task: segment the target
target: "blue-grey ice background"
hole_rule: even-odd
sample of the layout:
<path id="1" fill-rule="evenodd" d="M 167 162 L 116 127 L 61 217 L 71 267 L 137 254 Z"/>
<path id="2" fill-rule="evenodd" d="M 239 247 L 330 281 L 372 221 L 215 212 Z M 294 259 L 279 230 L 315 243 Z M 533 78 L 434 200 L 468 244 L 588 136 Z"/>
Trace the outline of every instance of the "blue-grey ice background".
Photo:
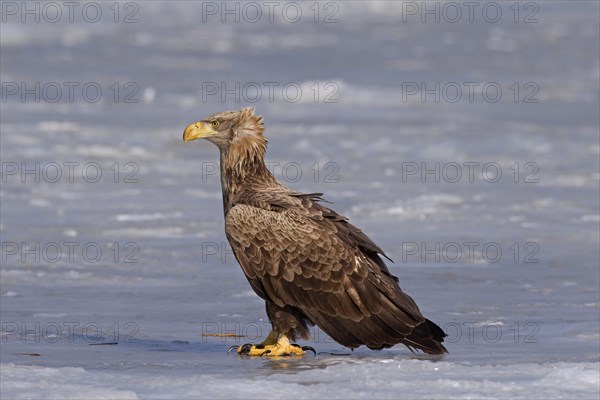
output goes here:
<path id="1" fill-rule="evenodd" d="M 504 13 L 499 23 L 487 23 L 478 12 L 472 22 L 402 20 L 402 1 L 337 2 L 336 23 L 323 23 L 326 3 L 321 3 L 320 23 L 313 23 L 310 3 L 301 3 L 305 18 L 293 24 L 276 15 L 275 21 L 223 23 L 213 16 L 202 22 L 202 2 L 137 2 L 136 23 L 111 23 L 110 3 L 102 3 L 106 17 L 94 25 L 77 17 L 74 23 L 21 22 L 11 15 L 1 26 L 1 82 L 97 82 L 105 91 L 97 104 L 78 97 L 54 103 L 10 96 L 1 103 L 1 155 L 3 166 L 1 200 L 1 398 L 13 398 L 543 398 L 599 398 L 599 317 L 599 5 L 595 1 L 534 2 L 536 23 L 521 22 L 534 9 L 521 4 L 520 22 L 514 24 L 511 3 L 499 3 Z M 320 355 L 294 359 L 245 359 L 225 354 L 228 346 L 261 339 L 268 333 L 262 301 L 253 294 L 225 244 L 218 176 L 211 170 L 218 157 L 216 148 L 205 141 L 182 145 L 181 134 L 186 125 L 211 113 L 253 104 L 265 118 L 270 142 L 268 161 L 302 169 L 298 180 L 294 168 L 275 172 L 297 190 L 324 192 L 335 208 L 365 230 L 395 261 L 391 269 L 425 314 L 447 330 L 449 354 L 440 360 L 412 354 L 401 345 L 381 352 L 343 349 L 316 330 L 310 343 Z M 479 91 L 472 103 L 464 96 L 455 103 L 411 96 L 403 99 L 402 82 L 499 83 L 504 95 L 496 104 L 484 100 Z M 496 162 L 504 173 L 497 183 L 486 182 L 477 168 L 473 183 L 402 177 L 403 164 Z M 203 100 L 203 82 L 300 84 L 303 98 L 294 103 L 277 91 L 271 103 L 266 94 L 256 103 L 211 95 Z M 97 163 L 103 175 L 98 183 L 88 183 L 77 166 L 73 183 L 64 176 L 57 182 L 8 172 L 14 166 L 49 168 L 66 162 Z M 407 255 L 407 242 L 427 245 L 478 242 L 473 260 L 445 252 L 440 260 Z M 115 82 L 137 84 L 136 103 L 115 102 L 108 88 Z M 537 84 L 536 104 L 513 100 L 509 85 Z M 98 263 L 82 257 L 82 245 L 93 243 L 104 249 Z M 496 263 L 481 255 L 482 244 L 495 243 L 504 250 Z M 338 103 L 325 103 L 326 85 L 333 82 Z M 62 259 L 53 263 L 50 242 L 62 246 Z M 66 255 L 69 242 L 78 243 L 72 261 Z M 316 83 L 322 91 L 316 103 L 310 88 Z M 238 334 L 246 338 L 205 336 L 217 333 Z M 47 249 L 36 262 L 35 243 Z M 519 183 L 514 183 L 514 163 L 519 163 Z M 35 250 L 14 252 L 23 243 Z M 137 182 L 124 183 L 128 172 Z M 115 162 L 121 174 L 114 183 Z"/>

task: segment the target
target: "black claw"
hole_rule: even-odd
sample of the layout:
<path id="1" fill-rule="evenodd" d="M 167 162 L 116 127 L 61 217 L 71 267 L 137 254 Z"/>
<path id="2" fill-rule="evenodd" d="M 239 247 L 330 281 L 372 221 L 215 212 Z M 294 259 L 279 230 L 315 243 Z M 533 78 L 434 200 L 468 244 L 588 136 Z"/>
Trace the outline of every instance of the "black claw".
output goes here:
<path id="1" fill-rule="evenodd" d="M 314 348 L 309 346 L 301 346 L 297 344 L 292 344 L 290 345 L 301 349 L 304 351 L 312 351 L 314 355 L 315 356 L 316 356 L 316 352 Z"/>
<path id="2" fill-rule="evenodd" d="M 250 351 L 253 345 L 249 343 L 248 343 L 241 346 L 235 346 L 235 345 L 230 347 L 227 352 L 229 353 L 233 350 L 235 349 L 238 354 L 243 355 L 249 354 Z"/>
<path id="3" fill-rule="evenodd" d="M 262 354 L 261 352 L 261 356 L 264 356 L 272 352 L 270 351 L 272 350 L 265 350 Z"/>
<path id="4" fill-rule="evenodd" d="M 231 351 L 232 350 L 234 350 L 235 349 L 237 353 L 237 350 L 239 346 L 233 345 L 235 346 L 231 346 L 227 351 L 228 355 Z"/>
<path id="5" fill-rule="evenodd" d="M 253 345 L 249 343 L 247 343 L 242 346 L 239 352 L 239 354 L 245 355 L 250 353 L 251 350 Z"/>
<path id="6" fill-rule="evenodd" d="M 314 356 L 318 355 L 317 354 L 314 348 L 310 346 L 303 346 L 300 348 L 304 351 L 309 351 L 313 352 Z"/>

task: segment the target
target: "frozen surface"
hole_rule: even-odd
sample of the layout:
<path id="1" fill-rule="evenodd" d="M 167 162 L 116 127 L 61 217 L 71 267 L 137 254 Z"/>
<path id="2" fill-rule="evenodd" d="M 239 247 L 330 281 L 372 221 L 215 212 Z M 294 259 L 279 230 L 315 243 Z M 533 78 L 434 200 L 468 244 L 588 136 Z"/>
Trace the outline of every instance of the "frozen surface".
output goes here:
<path id="1" fill-rule="evenodd" d="M 9 97 L 1 103 L 2 187 L 0 191 L 2 249 L 0 378 L 1 398 L 543 398 L 597 398 L 600 394 L 599 201 L 600 188 L 598 6 L 596 2 L 537 2 L 536 23 L 515 23 L 507 2 L 500 22 L 422 22 L 414 17 L 403 23 L 402 2 L 338 2 L 337 23 L 269 21 L 226 23 L 212 17 L 202 23 L 201 2 L 138 2 L 137 24 L 113 23 L 108 17 L 97 23 L 23 23 L 12 17 L 1 24 L 1 82 L 33 83 L 97 82 L 105 91 L 96 104 L 77 96 L 73 101 Z M 379 352 L 343 349 L 315 328 L 310 343 L 319 356 L 296 359 L 242 359 L 225 351 L 231 345 L 262 340 L 268 332 L 263 302 L 253 294 L 229 250 L 223 230 L 216 148 L 206 142 L 180 143 L 184 126 L 211 113 L 253 104 L 265 118 L 270 142 L 268 157 L 278 177 L 300 191 L 324 192 L 335 208 L 361 227 L 397 262 L 389 267 L 426 316 L 446 329 L 449 354 L 441 359 L 412 354 L 401 346 Z M 402 95 L 407 83 L 497 83 L 503 90 L 502 100 L 492 104 L 480 95 L 455 102 Z M 207 82 L 228 85 L 271 82 L 300 84 L 304 96 L 293 103 L 277 92 L 272 102 L 265 95 L 256 103 L 205 94 Z M 451 168 L 437 183 L 433 176 L 407 175 L 407 168 L 460 165 L 464 176 L 453 184 Z M 497 182 L 488 182 L 477 168 L 471 183 L 465 163 L 496 163 L 503 173 Z M 89 162 L 103 173 L 96 184 L 80 169 Z M 137 103 L 123 103 L 127 82 L 135 83 Z M 536 103 L 523 103 L 529 81 L 537 87 Z M 337 103 L 324 103 L 327 83 L 335 84 Z M 39 179 L 20 172 L 40 165 Z M 52 183 L 55 164 L 61 165 L 63 177 Z M 121 90 L 117 103 L 109 87 L 117 82 Z M 521 91 L 517 103 L 510 88 L 517 81 Z M 311 87 L 316 83 L 322 92 L 316 103 Z M 67 163 L 77 163 L 71 183 Z M 472 258 L 465 243 L 476 243 Z M 533 9 L 521 9 L 520 20 Z M 457 259 L 454 244 L 464 253 Z"/>

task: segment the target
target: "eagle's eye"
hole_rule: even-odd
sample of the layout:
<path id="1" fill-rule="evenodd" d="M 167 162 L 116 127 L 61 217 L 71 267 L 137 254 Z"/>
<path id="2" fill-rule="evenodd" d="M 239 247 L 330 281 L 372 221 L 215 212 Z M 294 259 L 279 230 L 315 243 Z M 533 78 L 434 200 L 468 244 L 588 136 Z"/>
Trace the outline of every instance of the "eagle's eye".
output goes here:
<path id="1" fill-rule="evenodd" d="M 217 127 L 219 126 L 219 121 L 212 121 L 212 126 L 216 128 Z"/>

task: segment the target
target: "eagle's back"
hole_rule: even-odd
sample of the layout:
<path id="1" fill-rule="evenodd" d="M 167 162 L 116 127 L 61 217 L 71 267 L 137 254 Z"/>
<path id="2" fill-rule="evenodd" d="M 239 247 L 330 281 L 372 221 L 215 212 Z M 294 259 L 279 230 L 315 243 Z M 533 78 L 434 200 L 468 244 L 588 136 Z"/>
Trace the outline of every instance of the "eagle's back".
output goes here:
<path id="1" fill-rule="evenodd" d="M 401 342 L 409 346 L 433 353 L 446 351 L 441 344 L 443 333 L 437 326 L 424 318 L 412 298 L 403 292 L 379 255 L 384 253 L 365 234 L 340 215 L 318 203 L 319 194 L 306 194 L 277 192 L 269 196 L 263 191 L 254 195 L 248 193 L 229 209 L 225 219 L 225 230 L 235 255 L 250 283 L 259 296 L 282 307 L 291 306 L 300 310 L 312 323 L 316 324 L 334 339 L 345 346 L 354 348 L 364 344 L 371 348 L 385 348 Z"/>

